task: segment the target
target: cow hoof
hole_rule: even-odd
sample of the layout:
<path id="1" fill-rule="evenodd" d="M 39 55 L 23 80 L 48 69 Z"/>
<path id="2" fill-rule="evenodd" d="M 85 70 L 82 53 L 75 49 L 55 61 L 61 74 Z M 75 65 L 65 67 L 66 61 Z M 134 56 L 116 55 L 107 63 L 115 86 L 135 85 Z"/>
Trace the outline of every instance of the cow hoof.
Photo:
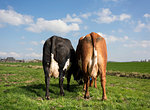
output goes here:
<path id="1" fill-rule="evenodd" d="M 85 94 L 84 98 L 87 99 L 91 98 L 90 97 L 89 94 L 87 97 Z"/>
<path id="2" fill-rule="evenodd" d="M 86 88 L 83 88 L 83 91 L 86 91 Z"/>
<path id="3" fill-rule="evenodd" d="M 107 97 L 103 97 L 102 100 L 103 101 L 107 100 Z"/>
<path id="4" fill-rule="evenodd" d="M 60 93 L 61 96 L 65 96 L 65 94 L 64 93 Z"/>
<path id="5" fill-rule="evenodd" d="M 89 86 L 92 87 L 93 85 L 94 84 L 90 82 Z"/>
<path id="6" fill-rule="evenodd" d="M 67 91 L 70 91 L 70 86 L 67 86 Z"/>
<path id="7" fill-rule="evenodd" d="M 94 87 L 97 88 L 97 86 Z"/>
<path id="8" fill-rule="evenodd" d="M 50 100 L 50 97 L 48 96 L 44 97 L 48 100 Z"/>
<path id="9" fill-rule="evenodd" d="M 68 89 L 66 90 L 70 92 L 70 88 L 66 88 Z"/>

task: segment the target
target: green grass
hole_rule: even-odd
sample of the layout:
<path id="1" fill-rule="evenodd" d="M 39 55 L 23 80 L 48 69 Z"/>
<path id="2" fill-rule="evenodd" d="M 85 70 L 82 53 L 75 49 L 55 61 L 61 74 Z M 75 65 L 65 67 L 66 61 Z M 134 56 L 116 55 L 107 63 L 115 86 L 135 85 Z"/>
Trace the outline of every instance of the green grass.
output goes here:
<path id="1" fill-rule="evenodd" d="M 109 71 L 113 71 L 128 72 L 132 72 L 145 73 L 149 73 L 150 75 L 150 62 L 108 62 L 107 65 L 107 70 Z"/>
<path id="2" fill-rule="evenodd" d="M 86 100 L 84 98 L 83 85 L 78 86 L 77 82 L 71 79 L 71 87 L 70 85 L 71 93 L 66 90 L 67 86 L 67 82 L 65 78 L 64 82 L 65 96 L 63 97 L 59 95 L 59 84 L 58 86 L 59 80 L 57 79 L 51 78 L 50 83 L 50 100 L 45 100 L 45 91 L 44 74 L 42 68 L 34 68 L 34 66 L 41 66 L 41 63 L 10 63 L 7 65 L 4 63 L 0 63 L 0 110 L 14 110 L 18 109 L 25 110 L 51 110 L 49 109 L 57 110 L 61 109 L 68 110 L 74 110 L 78 109 L 81 110 L 85 110 L 89 109 L 91 110 L 95 109 L 104 110 L 117 110 L 115 109 L 124 110 L 146 110 L 150 109 L 150 80 L 148 79 L 131 78 L 111 76 L 107 75 L 107 83 L 106 88 L 108 101 L 101 101 L 102 93 L 100 82 L 100 77 L 97 81 L 98 85 L 98 88 L 90 87 L 90 99 Z M 131 65 L 127 69 L 123 69 L 125 64 L 126 63 L 108 63 L 108 70 L 119 71 L 125 71 L 134 72 L 140 72 L 145 70 L 142 70 L 149 67 L 145 67 L 141 68 L 141 66 L 137 66 L 136 69 L 130 69 Z M 11 65 L 21 65 L 19 66 L 9 66 Z M 140 65 L 139 63 L 134 65 Z M 27 65 L 32 65 L 31 67 Z"/>
<path id="3" fill-rule="evenodd" d="M 27 63 L 20 62 L 22 63 L 18 62 L 14 63 L 15 62 L 0 62 L 0 64 L 5 65 L 15 65 L 24 66 L 28 65 L 37 66 L 42 66 L 42 62 L 25 62 Z"/>

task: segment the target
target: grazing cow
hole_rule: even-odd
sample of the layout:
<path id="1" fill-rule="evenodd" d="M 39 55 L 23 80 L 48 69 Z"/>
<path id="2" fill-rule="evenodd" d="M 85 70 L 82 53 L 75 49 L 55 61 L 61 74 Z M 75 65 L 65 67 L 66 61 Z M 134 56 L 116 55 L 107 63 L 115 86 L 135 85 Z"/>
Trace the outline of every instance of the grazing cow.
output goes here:
<path id="1" fill-rule="evenodd" d="M 71 42 L 67 39 L 62 38 L 57 36 L 52 36 L 51 38 L 47 39 L 45 43 L 44 42 L 43 51 L 43 60 L 42 60 L 44 72 L 45 74 L 46 94 L 46 99 L 49 99 L 49 87 L 50 77 L 52 77 L 52 76 L 56 78 L 59 77 L 59 83 L 60 91 L 60 95 L 64 96 L 63 83 L 64 78 L 67 74 L 67 89 L 69 89 L 69 85 L 72 72 L 75 80 L 76 80 L 80 79 L 79 78 L 76 73 L 77 73 L 78 68 L 75 51 L 72 46 Z"/>
<path id="2" fill-rule="evenodd" d="M 102 99 L 102 100 L 106 100 L 107 99 L 105 87 L 106 81 L 106 74 L 107 56 L 107 50 L 106 43 L 103 37 L 102 37 L 98 34 L 94 32 L 93 32 L 89 34 L 80 38 L 78 43 L 76 52 L 78 61 L 78 65 L 79 64 L 82 71 L 83 76 L 84 80 L 85 95 L 84 98 L 89 98 L 89 90 L 90 77 L 94 78 L 96 83 L 97 76 L 100 75 L 101 77 L 101 84 L 103 92 Z"/>

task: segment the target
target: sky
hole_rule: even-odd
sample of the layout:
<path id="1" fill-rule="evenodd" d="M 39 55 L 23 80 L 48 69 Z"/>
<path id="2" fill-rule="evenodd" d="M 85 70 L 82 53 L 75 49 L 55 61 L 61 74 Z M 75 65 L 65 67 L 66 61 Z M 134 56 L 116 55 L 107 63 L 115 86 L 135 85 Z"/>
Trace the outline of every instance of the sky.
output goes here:
<path id="1" fill-rule="evenodd" d="M 71 41 L 75 50 L 78 43 L 79 38 L 88 34 L 92 32 L 96 32 L 105 38 L 107 45 L 108 57 L 108 61 L 117 61 L 121 62 L 128 61 L 138 61 L 146 59 L 150 59 L 150 5 L 150 0 L 27 0 L 0 0 L 0 58 L 13 57 L 17 59 L 26 59 L 24 60 L 33 59 L 42 59 L 42 51 L 44 42 L 51 36 L 55 35 L 67 38 Z"/>

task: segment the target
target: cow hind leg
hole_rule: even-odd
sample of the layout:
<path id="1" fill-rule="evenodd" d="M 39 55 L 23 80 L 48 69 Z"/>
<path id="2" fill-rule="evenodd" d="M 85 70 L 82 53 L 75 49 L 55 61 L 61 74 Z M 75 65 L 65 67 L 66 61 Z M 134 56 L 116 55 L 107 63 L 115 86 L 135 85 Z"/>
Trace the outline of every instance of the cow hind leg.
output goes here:
<path id="1" fill-rule="evenodd" d="M 102 96 L 102 100 L 107 100 L 106 91 L 105 87 L 106 85 L 106 70 L 105 72 L 104 68 L 102 68 L 101 75 L 101 85 L 103 93 Z"/>
<path id="2" fill-rule="evenodd" d="M 64 77 L 63 70 L 60 70 L 59 75 L 59 83 L 60 91 L 60 95 L 62 96 L 66 95 L 64 93 L 63 85 Z"/>
<path id="3" fill-rule="evenodd" d="M 71 74 L 68 74 L 67 77 L 67 90 L 70 91 L 70 84 Z"/>
<path id="4" fill-rule="evenodd" d="M 83 91 L 86 91 L 86 83 L 84 79 L 84 82 Z"/>
<path id="5" fill-rule="evenodd" d="M 49 84 L 50 80 L 49 76 L 47 76 L 45 77 L 46 89 L 46 95 L 45 96 L 48 101 L 50 99 L 49 92 Z"/>
<path id="6" fill-rule="evenodd" d="M 50 80 L 49 73 L 49 66 L 47 64 L 46 66 L 44 65 L 45 81 L 46 87 L 46 92 L 45 96 L 48 101 L 50 99 L 49 92 L 49 84 Z"/>
<path id="7" fill-rule="evenodd" d="M 93 85 L 94 79 L 93 77 L 91 78 L 90 79 L 90 87 L 94 86 Z"/>
<path id="8" fill-rule="evenodd" d="M 87 69 L 88 69 L 87 66 L 87 62 L 84 62 L 83 60 L 82 67 L 84 79 L 84 87 L 85 93 L 84 98 L 87 99 L 85 98 L 89 99 L 90 95 L 89 97 L 89 92 L 88 88 L 89 90 L 89 85 L 90 81 L 89 76 Z"/>
<path id="9" fill-rule="evenodd" d="M 96 80 L 97 82 L 97 78 L 98 77 L 94 78 L 94 87 L 97 88 L 97 84 Z"/>
<path id="10" fill-rule="evenodd" d="M 89 77 L 85 77 L 84 80 L 84 84 L 85 82 L 86 88 L 84 98 L 87 99 L 89 99 L 90 95 L 89 94 L 89 84 L 90 80 Z"/>

